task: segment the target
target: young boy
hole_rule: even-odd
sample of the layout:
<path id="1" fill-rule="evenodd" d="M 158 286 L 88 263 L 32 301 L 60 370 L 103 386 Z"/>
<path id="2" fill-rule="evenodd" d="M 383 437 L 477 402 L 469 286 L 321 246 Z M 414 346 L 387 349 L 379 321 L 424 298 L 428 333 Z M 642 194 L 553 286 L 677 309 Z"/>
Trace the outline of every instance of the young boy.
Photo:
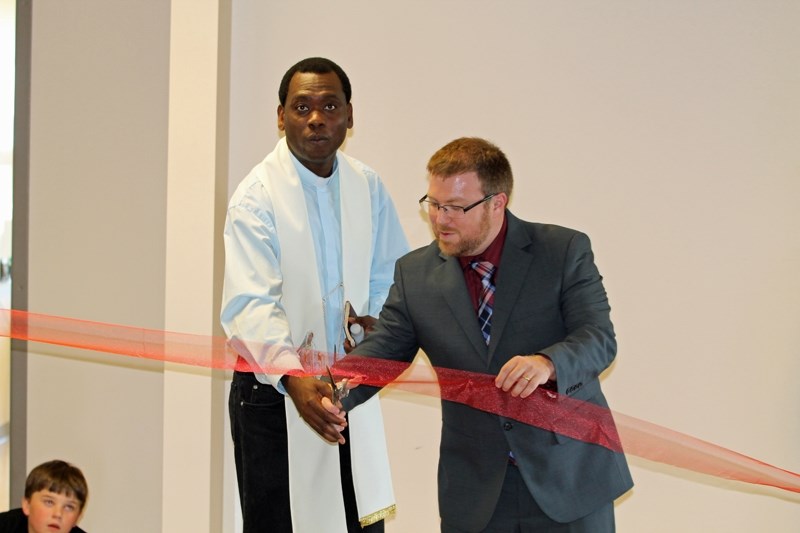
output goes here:
<path id="1" fill-rule="evenodd" d="M 88 495 L 87 483 L 82 473 L 77 467 L 60 460 L 53 460 L 35 467 L 30 473 L 26 481 L 25 491 L 21 509 L 16 509 L 0 514 L 0 533 L 87 533 L 75 525 L 81 517 Z"/>

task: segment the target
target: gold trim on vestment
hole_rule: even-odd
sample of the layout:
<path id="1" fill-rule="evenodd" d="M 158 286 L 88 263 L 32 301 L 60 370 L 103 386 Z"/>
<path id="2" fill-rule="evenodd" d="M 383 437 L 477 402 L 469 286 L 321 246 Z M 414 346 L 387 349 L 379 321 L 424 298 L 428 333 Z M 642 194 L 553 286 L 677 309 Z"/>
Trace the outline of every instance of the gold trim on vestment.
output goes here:
<path id="1" fill-rule="evenodd" d="M 395 514 L 396 510 L 396 504 L 392 504 L 392 505 L 383 509 L 370 514 L 364 517 L 360 518 L 360 524 L 362 528 L 366 527 Z"/>

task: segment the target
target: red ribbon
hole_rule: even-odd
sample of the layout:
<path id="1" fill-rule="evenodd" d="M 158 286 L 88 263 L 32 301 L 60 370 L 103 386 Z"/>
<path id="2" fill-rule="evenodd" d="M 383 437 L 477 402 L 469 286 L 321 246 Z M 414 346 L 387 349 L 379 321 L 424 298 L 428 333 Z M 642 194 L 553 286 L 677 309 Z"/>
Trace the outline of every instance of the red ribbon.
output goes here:
<path id="1" fill-rule="evenodd" d="M 800 474 L 787 471 L 705 441 L 632 417 L 540 388 L 526 399 L 515 398 L 494 386 L 494 376 L 444 368 L 436 368 L 438 379 L 422 370 L 414 370 L 402 375 L 409 367 L 406 363 L 349 356 L 345 365 L 337 365 L 340 373 L 362 376 L 364 385 L 390 386 L 463 404 L 619 452 L 726 479 L 774 487 L 800 494 Z M 0 309 L 0 336 L 174 363 L 217 369 L 250 370 L 230 347 L 224 338 L 130 327 L 4 309 Z M 266 373 L 286 373 L 281 369 L 268 369 Z"/>

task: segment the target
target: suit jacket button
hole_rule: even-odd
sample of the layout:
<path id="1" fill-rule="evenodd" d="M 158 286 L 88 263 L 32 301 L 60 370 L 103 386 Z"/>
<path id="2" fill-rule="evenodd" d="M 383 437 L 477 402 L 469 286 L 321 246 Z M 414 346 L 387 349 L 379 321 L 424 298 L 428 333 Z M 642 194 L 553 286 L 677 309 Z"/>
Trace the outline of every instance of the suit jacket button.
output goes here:
<path id="1" fill-rule="evenodd" d="M 513 428 L 513 424 L 510 422 L 504 422 L 503 427 L 504 430 L 508 431 L 512 429 Z"/>

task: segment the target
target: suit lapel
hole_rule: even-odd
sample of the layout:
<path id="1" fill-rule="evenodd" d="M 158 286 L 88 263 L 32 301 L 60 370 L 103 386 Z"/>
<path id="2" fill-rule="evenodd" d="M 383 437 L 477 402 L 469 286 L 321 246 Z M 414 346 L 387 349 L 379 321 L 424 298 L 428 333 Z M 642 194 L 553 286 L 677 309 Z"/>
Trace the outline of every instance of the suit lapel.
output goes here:
<path id="1" fill-rule="evenodd" d="M 440 254 L 443 262 L 435 269 L 433 279 L 436 285 L 461 329 L 465 338 L 469 341 L 482 361 L 487 361 L 487 347 L 483 338 L 466 286 L 462 269 L 457 259 Z"/>
<path id="2" fill-rule="evenodd" d="M 491 362 L 496 348 L 512 314 L 513 309 L 522 291 L 522 287 L 529 273 L 533 257 L 530 251 L 531 240 L 524 230 L 519 220 L 507 211 L 508 221 L 508 227 L 506 239 L 502 252 L 494 301 L 491 330 L 491 337 L 487 361 L 487 365 Z"/>

